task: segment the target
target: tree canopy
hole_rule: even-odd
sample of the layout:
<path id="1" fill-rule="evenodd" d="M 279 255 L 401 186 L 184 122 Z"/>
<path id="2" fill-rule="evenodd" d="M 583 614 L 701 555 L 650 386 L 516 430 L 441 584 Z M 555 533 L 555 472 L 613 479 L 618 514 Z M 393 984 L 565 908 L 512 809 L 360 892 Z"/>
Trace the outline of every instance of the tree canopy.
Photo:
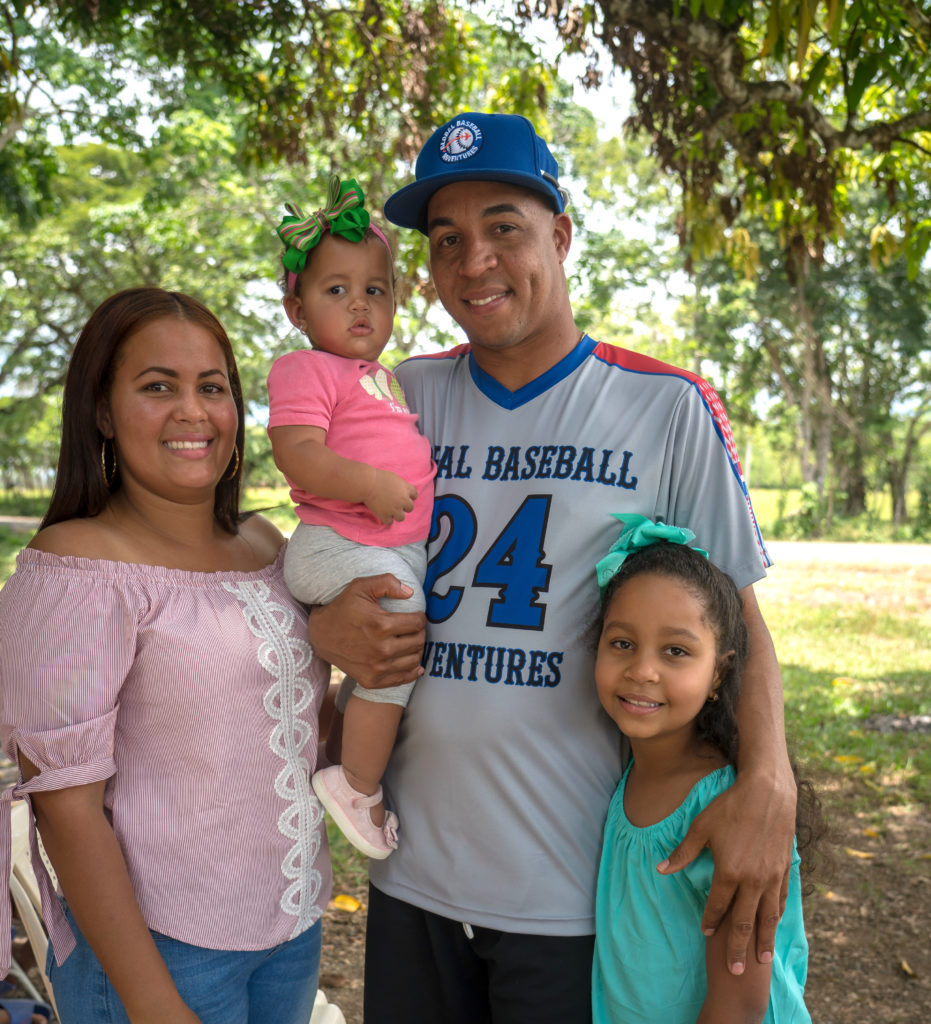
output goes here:
<path id="1" fill-rule="evenodd" d="M 736 228 L 742 211 L 782 236 L 790 273 L 802 273 L 810 256 L 820 260 L 826 240 L 843 230 L 850 190 L 864 182 L 887 201 L 870 234 L 874 258 L 888 261 L 904 250 L 909 271 L 914 276 L 931 243 L 931 7 L 911 0 L 600 0 L 582 5 L 555 0 L 524 1 L 519 5 L 524 17 L 545 17 L 554 21 L 568 47 L 591 55 L 590 81 L 602 77 L 593 43 L 601 43 L 614 65 L 631 76 L 636 108 L 627 125 L 647 133 L 662 167 L 676 176 L 682 188 L 680 234 L 692 260 L 727 246 L 749 268 L 756 258 L 753 240 Z"/>
<path id="2" fill-rule="evenodd" d="M 471 2 L 480 19 L 443 0 L 366 0 L 334 5 L 324 0 L 265 0 L 261 5 L 230 0 L 6 0 L 0 27 L 0 201 L 22 221 L 48 208 L 56 131 L 67 140 L 87 131 L 129 146 L 145 124 L 195 103 L 214 113 L 218 104 L 234 104 L 239 114 L 236 147 L 244 163 L 303 162 L 309 149 L 327 148 L 335 160 L 364 153 L 374 167 L 411 161 L 432 126 L 479 94 L 486 109 L 508 109 L 542 116 L 555 74 L 541 61 L 529 60 L 528 28 L 547 20 L 555 26 L 566 50 L 589 55 L 588 84 L 607 78 L 600 53 L 633 83 L 635 107 L 627 126 L 645 133 L 662 168 L 676 177 L 681 189 L 678 233 L 691 262 L 724 248 L 748 271 L 755 265 L 757 242 L 740 222 L 742 213 L 782 236 L 790 273 L 801 273 L 845 223 L 850 188 L 866 183 L 887 200 L 869 235 L 875 261 L 889 261 L 903 251 L 913 275 L 931 244 L 931 7 L 916 0 L 601 0 L 582 4 L 560 0 L 515 0 L 510 6 Z M 485 53 L 494 45 L 507 47 L 518 58 L 490 78 Z M 144 91 L 125 88 L 142 78 Z"/>
<path id="3" fill-rule="evenodd" d="M 335 5 L 325 0 L 267 0 L 260 4 L 226 0 L 66 0 L 8 0 L 0 5 L 0 203 L 23 224 L 47 211 L 53 198 L 50 182 L 57 169 L 53 146 L 86 135 L 129 147 L 140 144 L 145 133 L 180 109 L 196 107 L 211 115 L 236 110 L 236 148 L 243 165 L 262 166 L 271 162 L 306 163 L 308 151 L 327 152 L 333 161 L 365 159 L 376 173 L 384 166 L 389 182 L 396 166 L 409 163 L 434 125 L 477 94 L 490 107 L 502 103 L 519 112 L 539 111 L 554 77 L 513 27 L 490 27 L 441 1 L 369 0 Z M 505 47 L 515 59 L 489 78 L 487 53 Z"/>
<path id="4" fill-rule="evenodd" d="M 97 303 L 120 288 L 147 283 L 194 293 L 215 310 L 235 340 L 247 397 L 261 423 L 267 365 L 289 340 L 274 281 L 281 247 L 273 231 L 287 200 L 302 204 L 322 195 L 331 170 L 360 179 L 376 215 L 383 196 L 409 177 L 410 161 L 429 129 L 453 106 L 495 107 L 503 89 L 516 109 L 532 109 L 556 80 L 529 45 L 515 35 L 492 29 L 466 11 L 447 12 L 439 2 L 414 6 L 403 0 L 330 6 L 310 0 L 271 0 L 264 4 L 177 2 L 29 2 L 4 3 L 0 29 L 0 103 L 5 114 L 0 142 L 0 227 L 0 403 L 5 429 L 0 437 L 0 463 L 14 474 L 23 467 L 23 438 L 34 423 L 53 430 L 53 407 L 74 340 Z M 397 250 L 400 313 L 393 342 L 402 353 L 422 326 L 431 296 L 419 236 L 407 232 Z M 53 446 L 31 446 L 32 456 Z"/>
<path id="5" fill-rule="evenodd" d="M 716 378 L 740 399 L 729 403 L 731 414 L 748 423 L 757 419 L 758 400 L 765 395 L 767 426 L 785 425 L 804 483 L 812 483 L 826 510 L 836 497 L 838 510 L 853 515 L 866 511 L 866 493 L 888 487 L 896 521 L 905 521 L 906 484 L 922 437 L 931 432 L 931 366 L 927 343 L 931 278 L 925 269 L 909 280 L 903 256 L 879 273 L 871 266 L 865 248 L 845 238 L 830 245 L 823 261 L 792 286 L 787 281 L 779 250 L 772 240 L 762 248 L 759 274 L 750 282 L 736 279 L 720 259 L 706 261 L 696 275 L 698 290 L 693 303 L 693 331 L 702 341 L 705 356 L 716 361 Z M 854 215 L 870 215 L 863 191 L 851 197 Z"/>
<path id="6" fill-rule="evenodd" d="M 798 457 L 801 478 L 855 506 L 865 487 L 890 487 L 900 515 L 931 435 L 931 383 L 927 341 L 927 245 L 931 237 L 928 4 L 830 0 L 668 0 L 571 4 L 558 0 L 453 6 L 440 0 L 357 0 L 328 6 L 323 0 L 215 0 L 0 0 L 0 415 L 0 466 L 11 480 L 53 462 L 56 397 L 76 333 L 98 302 L 119 288 L 146 282 L 193 292 L 215 310 L 233 337 L 253 417 L 246 467 L 274 479 L 263 428 L 264 379 L 270 360 L 291 344 L 274 285 L 279 248 L 274 229 L 285 202 L 317 195 L 332 169 L 361 180 L 374 213 L 385 195 L 410 178 L 412 160 L 428 133 L 455 109 L 525 112 L 551 142 L 572 189 L 575 233 L 569 279 L 578 323 L 593 334 L 704 372 L 721 392 L 739 429 L 752 434 L 764 404 L 772 436 Z M 420 235 L 393 233 L 399 284 L 394 357 L 420 345 L 438 348 L 458 334 L 435 305 Z M 589 54 L 586 82 L 629 74 L 635 89 L 628 133 L 604 134 L 560 78 L 561 55 L 542 58 L 536 38 L 543 21 L 555 23 L 566 52 Z"/>

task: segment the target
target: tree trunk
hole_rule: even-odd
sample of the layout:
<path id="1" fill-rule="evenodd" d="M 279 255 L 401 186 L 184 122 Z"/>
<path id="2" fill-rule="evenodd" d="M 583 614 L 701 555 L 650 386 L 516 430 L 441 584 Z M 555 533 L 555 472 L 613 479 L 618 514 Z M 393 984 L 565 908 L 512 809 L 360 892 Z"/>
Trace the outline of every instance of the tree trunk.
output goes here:
<path id="1" fill-rule="evenodd" d="M 892 502 L 892 521 L 894 527 L 899 527 L 907 523 L 907 468 L 895 460 L 889 463 L 887 479 L 889 484 Z"/>
<path id="2" fill-rule="evenodd" d="M 833 415 L 831 389 L 821 340 L 814 326 L 812 311 L 806 297 L 805 288 L 810 263 L 804 246 L 796 244 L 792 249 L 795 260 L 795 283 L 794 302 L 796 321 L 796 334 L 802 349 L 802 374 L 800 412 L 801 470 L 803 482 L 815 482 L 819 499 L 824 499 L 830 457 L 833 428 Z"/>
<path id="3" fill-rule="evenodd" d="M 845 495 L 842 507 L 842 513 L 847 516 L 856 516 L 862 514 L 866 511 L 867 482 L 864 467 L 864 455 L 861 447 L 854 438 L 854 448 L 849 457 L 840 468 L 840 483 Z"/>

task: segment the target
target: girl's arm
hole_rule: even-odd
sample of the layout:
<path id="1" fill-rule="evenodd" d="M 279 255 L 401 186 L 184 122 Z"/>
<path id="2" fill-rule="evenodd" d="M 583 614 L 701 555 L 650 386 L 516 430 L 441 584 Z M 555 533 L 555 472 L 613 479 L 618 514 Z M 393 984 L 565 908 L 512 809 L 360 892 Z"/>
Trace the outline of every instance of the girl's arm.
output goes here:
<path id="1" fill-rule="evenodd" d="M 119 996 L 132 1024 L 161 1024 L 165 1021 L 181 1024 L 200 1024 L 197 1016 L 185 1005 L 141 915 L 118 841 L 104 813 L 104 781 L 53 791 L 34 792 L 31 796 L 37 826 L 63 892 L 76 921 Z M 20 754 L 21 768 L 25 781 L 37 774 L 37 768 Z"/>
<path id="2" fill-rule="evenodd" d="M 770 963 L 760 964 L 755 957 L 749 957 L 743 976 L 736 976 L 727 969 L 726 954 L 728 929 L 722 926 L 730 923 L 726 919 L 718 930 L 706 940 L 707 996 L 695 1024 L 761 1024 L 769 1005 L 772 968 Z"/>
<path id="3" fill-rule="evenodd" d="M 273 427 L 270 432 L 274 460 L 279 469 L 300 489 L 315 496 L 363 504 L 385 525 L 402 520 L 412 510 L 417 494 L 417 489 L 395 473 L 338 455 L 326 446 L 326 431 L 320 427 L 297 425 Z"/>

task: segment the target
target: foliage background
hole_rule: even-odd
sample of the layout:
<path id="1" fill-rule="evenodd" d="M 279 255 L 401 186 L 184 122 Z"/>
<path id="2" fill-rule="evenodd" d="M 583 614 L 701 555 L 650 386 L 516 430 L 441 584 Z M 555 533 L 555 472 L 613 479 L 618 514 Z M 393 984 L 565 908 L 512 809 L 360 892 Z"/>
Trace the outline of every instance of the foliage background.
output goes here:
<path id="1" fill-rule="evenodd" d="M 598 338 L 633 347 L 703 373 L 723 394 L 753 487 L 803 486 L 802 505 L 780 529 L 817 535 L 890 509 L 896 537 L 923 537 L 931 527 L 931 355 L 929 351 L 931 208 L 931 5 L 903 0 L 733 0 L 473 3 L 432 0 L 267 0 L 262 4 L 184 0 L 14 0 L 0 4 L 0 485 L 8 488 L 47 487 L 56 462 L 57 398 L 73 340 L 96 303 L 118 288 L 145 283 L 192 292 L 216 311 L 234 338 L 249 401 L 248 472 L 253 484 L 277 481 L 264 432 L 264 378 L 271 359 L 295 344 L 278 305 L 276 224 L 287 200 L 316 205 L 332 167 L 361 181 L 373 207 L 411 175 L 412 160 L 429 132 L 456 109 L 525 112 L 552 143 L 572 192 L 576 231 L 570 283 L 579 324 Z M 420 235 L 393 232 L 399 272 L 399 310 L 389 363 L 413 349 L 443 347 L 458 335 L 435 301 Z M 577 78 L 605 93 L 630 93 L 629 110 L 600 125 Z"/>

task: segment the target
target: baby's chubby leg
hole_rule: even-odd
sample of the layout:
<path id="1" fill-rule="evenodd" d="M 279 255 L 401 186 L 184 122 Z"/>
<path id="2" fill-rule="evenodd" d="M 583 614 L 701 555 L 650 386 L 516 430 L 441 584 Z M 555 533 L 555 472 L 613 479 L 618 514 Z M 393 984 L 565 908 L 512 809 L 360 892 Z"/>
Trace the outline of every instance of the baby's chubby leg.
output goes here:
<path id="1" fill-rule="evenodd" d="M 354 694 L 347 704 L 343 725 L 342 766 L 347 780 L 351 787 L 361 793 L 370 796 L 380 792 L 381 779 L 387 766 L 404 708 L 401 704 L 363 699 Z M 380 801 L 369 809 L 373 824 L 383 827 L 385 817 L 384 804 Z"/>

